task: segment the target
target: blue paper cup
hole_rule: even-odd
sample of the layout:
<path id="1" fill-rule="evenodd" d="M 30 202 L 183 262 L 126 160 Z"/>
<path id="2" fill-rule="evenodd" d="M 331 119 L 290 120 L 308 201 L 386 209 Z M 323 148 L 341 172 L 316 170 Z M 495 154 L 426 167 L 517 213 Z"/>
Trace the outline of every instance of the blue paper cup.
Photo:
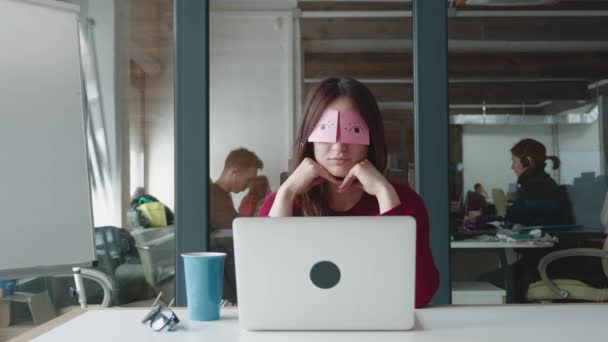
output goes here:
<path id="1" fill-rule="evenodd" d="M 12 296 L 14 293 L 15 288 L 16 284 L 16 280 L 0 280 L 0 298 Z"/>
<path id="2" fill-rule="evenodd" d="M 224 264 L 226 253 L 203 252 L 199 253 L 182 253 L 184 264 L 187 303 L 190 319 L 196 321 L 211 321 L 219 319 L 220 305 L 221 299 Z"/>

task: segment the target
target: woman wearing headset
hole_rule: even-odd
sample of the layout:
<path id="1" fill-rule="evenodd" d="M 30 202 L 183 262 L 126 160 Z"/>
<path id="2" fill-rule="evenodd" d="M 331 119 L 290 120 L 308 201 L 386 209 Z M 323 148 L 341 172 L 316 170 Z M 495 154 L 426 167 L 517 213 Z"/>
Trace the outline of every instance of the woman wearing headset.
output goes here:
<path id="1" fill-rule="evenodd" d="M 565 191 L 545 172 L 546 160 L 551 160 L 553 169 L 559 168 L 560 164 L 559 158 L 555 156 L 547 156 L 545 145 L 533 139 L 528 138 L 519 141 L 511 148 L 512 158 L 512 169 L 518 177 L 517 184 L 517 197 L 513 204 L 507 209 L 506 218 L 508 222 L 526 225 L 543 225 L 566 224 L 572 223 L 569 202 Z"/>

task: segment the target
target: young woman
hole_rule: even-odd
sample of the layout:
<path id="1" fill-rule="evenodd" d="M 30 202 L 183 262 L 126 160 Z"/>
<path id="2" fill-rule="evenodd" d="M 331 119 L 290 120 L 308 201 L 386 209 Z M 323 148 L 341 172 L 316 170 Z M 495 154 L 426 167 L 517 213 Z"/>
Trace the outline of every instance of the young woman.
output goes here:
<path id="1" fill-rule="evenodd" d="M 533 139 L 527 138 L 519 141 L 511 148 L 512 168 L 517 177 L 517 193 L 515 201 L 507 208 L 506 217 L 508 222 L 522 224 L 526 226 L 572 224 L 573 220 L 572 206 L 566 190 L 558 185 L 545 171 L 546 161 L 551 159 L 552 169 L 558 169 L 560 165 L 559 157 L 546 155 L 546 147 L 540 142 Z M 530 284 L 540 279 L 537 267 L 540 260 L 547 252 L 540 249 L 521 249 L 519 253 L 522 258 L 513 265 L 517 281 L 516 302 L 527 302 L 525 295 Z M 568 274 L 564 274 L 565 278 L 572 277 Z"/>
<path id="2" fill-rule="evenodd" d="M 527 225 L 539 225 L 568 224 L 572 223 L 571 205 L 565 190 L 561 189 L 553 179 L 545 172 L 546 160 L 551 160 L 553 169 L 559 168 L 560 164 L 559 158 L 546 155 L 546 147 L 541 143 L 533 139 L 528 138 L 518 141 L 511 149 L 512 169 L 518 178 L 517 183 L 518 187 L 516 200 L 507 210 L 506 218 L 509 222 Z"/>
<path id="3" fill-rule="evenodd" d="M 417 225 L 416 307 L 423 307 L 428 303 L 438 288 L 439 278 L 429 247 L 429 219 L 423 200 L 406 185 L 389 182 L 383 175 L 386 165 L 386 150 L 382 118 L 374 96 L 363 84 L 351 78 L 327 78 L 307 94 L 302 120 L 296 142 L 291 173 L 275 194 L 270 195 L 260 208 L 259 216 L 281 217 L 290 216 L 345 216 L 406 215 L 415 217 Z"/>
<path id="4" fill-rule="evenodd" d="M 243 198 L 239 207 L 239 217 L 246 217 L 257 216 L 260 206 L 263 202 L 266 197 L 271 191 L 269 182 L 266 176 L 261 175 L 254 178 L 250 181 L 249 191 L 247 195 Z"/>

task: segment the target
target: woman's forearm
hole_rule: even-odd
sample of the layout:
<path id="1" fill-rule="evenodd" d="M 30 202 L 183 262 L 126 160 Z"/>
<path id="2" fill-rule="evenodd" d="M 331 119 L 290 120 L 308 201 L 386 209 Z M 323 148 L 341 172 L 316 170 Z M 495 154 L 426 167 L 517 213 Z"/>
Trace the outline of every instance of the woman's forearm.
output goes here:
<path id="1" fill-rule="evenodd" d="M 377 194 L 377 198 L 379 206 L 379 210 L 381 214 L 386 212 L 394 208 L 400 204 L 400 200 L 396 191 L 393 186 L 388 182 L 385 187 Z"/>
<path id="2" fill-rule="evenodd" d="M 270 217 L 288 217 L 293 215 L 292 210 L 293 212 L 293 201 L 295 197 L 290 191 L 283 188 L 279 188 L 274 201 L 271 209 L 268 215 Z"/>

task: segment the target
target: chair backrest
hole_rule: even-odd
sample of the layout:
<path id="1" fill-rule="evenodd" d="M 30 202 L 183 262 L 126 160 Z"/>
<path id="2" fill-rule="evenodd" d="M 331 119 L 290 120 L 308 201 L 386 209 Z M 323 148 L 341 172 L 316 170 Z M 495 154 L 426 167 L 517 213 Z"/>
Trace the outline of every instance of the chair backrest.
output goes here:
<path id="1" fill-rule="evenodd" d="M 108 275 L 113 275 L 116 268 L 120 263 L 121 250 L 119 230 L 121 228 L 110 226 L 105 226 L 101 227 L 95 227 L 95 236 L 96 254 L 100 269 L 103 269 Z"/>
<path id="2" fill-rule="evenodd" d="M 603 258 L 602 261 L 602 266 L 605 274 L 607 278 L 608 276 L 608 258 Z M 606 238 L 604 242 L 603 249 L 604 251 L 608 251 L 608 238 Z"/>
<path id="3" fill-rule="evenodd" d="M 504 190 L 503 190 L 499 188 L 493 188 L 492 191 L 492 197 L 495 208 L 496 206 L 497 215 L 500 216 L 505 217 L 506 215 L 506 203 L 507 205 L 506 196 Z"/>
<path id="4" fill-rule="evenodd" d="M 604 231 L 607 235 L 608 233 L 608 191 L 605 196 L 602 209 L 600 215 L 600 221 L 603 227 L 604 227 Z"/>
<path id="5" fill-rule="evenodd" d="M 135 240 L 143 268 L 145 280 L 155 289 L 160 288 L 162 282 L 167 279 L 174 276 L 175 272 L 175 248 L 174 241 L 175 226 L 171 226 L 155 228 L 143 228 L 131 230 L 131 233 Z"/>
<path id="6" fill-rule="evenodd" d="M 603 227 L 604 227 L 604 231 L 607 235 L 608 233 L 608 193 L 607 191 L 604 201 L 601 213 L 600 214 L 600 221 Z M 604 258 L 603 260 L 602 258 L 602 264 L 605 275 L 608 277 L 608 259 Z M 603 249 L 604 251 L 608 251 L 608 236 L 604 242 Z"/>

